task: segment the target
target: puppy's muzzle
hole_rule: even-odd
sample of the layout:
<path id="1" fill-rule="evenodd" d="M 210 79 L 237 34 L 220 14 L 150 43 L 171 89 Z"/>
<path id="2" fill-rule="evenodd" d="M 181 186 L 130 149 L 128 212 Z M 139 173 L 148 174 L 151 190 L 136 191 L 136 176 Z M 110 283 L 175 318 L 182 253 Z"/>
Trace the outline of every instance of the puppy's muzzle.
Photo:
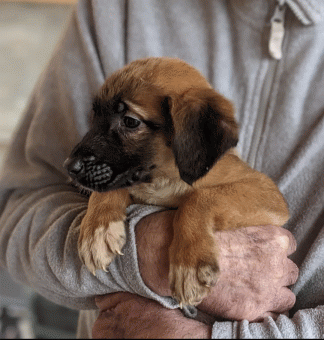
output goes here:
<path id="1" fill-rule="evenodd" d="M 117 170 L 113 170 L 111 166 L 96 160 L 94 156 L 84 158 L 75 156 L 77 157 L 70 157 L 65 161 L 63 165 L 68 171 L 69 175 L 76 184 L 84 188 L 100 192 L 121 188 L 128 187 L 141 182 L 149 182 L 151 179 L 150 172 L 155 166 L 151 166 L 147 169 L 140 166 L 127 169 L 123 171 Z"/>
<path id="2" fill-rule="evenodd" d="M 92 189 L 99 189 L 104 186 L 111 181 L 113 173 L 111 167 L 104 163 L 95 163 L 95 156 L 91 156 L 87 158 L 81 158 L 77 157 L 73 158 L 69 158 L 64 162 L 64 166 L 67 170 L 71 178 L 83 186 Z"/>

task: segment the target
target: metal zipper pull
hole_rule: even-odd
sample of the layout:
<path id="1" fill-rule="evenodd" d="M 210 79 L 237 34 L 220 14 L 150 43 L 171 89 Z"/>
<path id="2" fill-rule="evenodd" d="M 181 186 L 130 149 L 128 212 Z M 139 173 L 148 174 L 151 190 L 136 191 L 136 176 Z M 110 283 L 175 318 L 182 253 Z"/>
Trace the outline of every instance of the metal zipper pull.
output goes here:
<path id="1" fill-rule="evenodd" d="M 271 26 L 269 44 L 269 52 L 272 57 L 277 60 L 281 59 L 282 57 L 282 44 L 284 37 L 285 30 L 284 27 L 284 21 L 286 8 L 285 3 L 284 5 L 285 0 L 280 0 L 282 1 L 279 1 L 275 9 L 274 15 L 272 16 L 271 21 Z"/>

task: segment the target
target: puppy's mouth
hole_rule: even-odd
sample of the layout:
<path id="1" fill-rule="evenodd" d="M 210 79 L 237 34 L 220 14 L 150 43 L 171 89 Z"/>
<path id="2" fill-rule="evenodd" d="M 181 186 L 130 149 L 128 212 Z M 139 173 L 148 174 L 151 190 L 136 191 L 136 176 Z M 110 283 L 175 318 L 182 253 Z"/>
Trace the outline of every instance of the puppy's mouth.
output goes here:
<path id="1" fill-rule="evenodd" d="M 113 168 L 105 163 L 94 163 L 92 156 L 87 159 L 73 159 L 69 158 L 65 161 L 64 166 L 68 171 L 73 183 L 80 187 L 91 191 L 104 192 L 132 186 L 138 184 L 151 181 L 151 170 L 155 168 L 154 164 L 145 168 L 140 166 L 129 168 L 123 171 L 114 170 Z"/>

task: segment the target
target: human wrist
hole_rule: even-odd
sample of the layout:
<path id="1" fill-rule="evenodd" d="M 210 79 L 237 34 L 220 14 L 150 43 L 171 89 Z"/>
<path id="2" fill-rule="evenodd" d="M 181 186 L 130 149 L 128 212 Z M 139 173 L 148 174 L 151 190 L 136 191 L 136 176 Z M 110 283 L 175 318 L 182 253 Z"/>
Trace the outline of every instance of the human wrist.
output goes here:
<path id="1" fill-rule="evenodd" d="M 137 250 L 138 262 L 140 273 L 145 284 L 154 292 L 161 296 L 171 296 L 168 279 L 169 265 L 168 250 L 172 240 L 172 224 L 174 213 L 175 212 L 170 210 L 152 214 L 145 217 L 138 223 L 135 230 L 136 234 Z"/>

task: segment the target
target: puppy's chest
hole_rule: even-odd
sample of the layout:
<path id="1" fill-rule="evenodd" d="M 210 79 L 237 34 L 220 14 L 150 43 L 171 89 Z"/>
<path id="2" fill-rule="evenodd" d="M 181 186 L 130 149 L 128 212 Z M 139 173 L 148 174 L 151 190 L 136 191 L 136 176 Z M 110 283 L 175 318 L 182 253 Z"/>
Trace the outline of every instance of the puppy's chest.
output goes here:
<path id="1" fill-rule="evenodd" d="M 180 180 L 174 180 L 167 178 L 159 178 L 150 183 L 143 183 L 130 188 L 129 189 L 130 194 L 133 196 L 135 203 L 158 205 L 168 207 L 178 207 L 184 195 L 192 191 L 192 187 Z"/>

